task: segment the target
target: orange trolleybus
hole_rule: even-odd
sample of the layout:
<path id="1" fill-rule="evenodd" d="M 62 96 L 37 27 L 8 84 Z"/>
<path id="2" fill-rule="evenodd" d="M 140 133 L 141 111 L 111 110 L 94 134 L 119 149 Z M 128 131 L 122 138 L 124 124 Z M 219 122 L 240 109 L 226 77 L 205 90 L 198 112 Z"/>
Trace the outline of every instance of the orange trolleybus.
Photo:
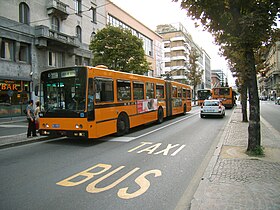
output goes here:
<path id="1" fill-rule="evenodd" d="M 232 108 L 234 106 L 235 102 L 235 97 L 236 93 L 232 90 L 232 87 L 217 87 L 212 89 L 212 98 L 214 99 L 218 99 L 222 101 L 223 105 L 227 108 Z"/>
<path id="2" fill-rule="evenodd" d="M 104 66 L 89 67 L 85 66 L 79 67 L 70 67 L 53 69 L 45 71 L 41 73 L 40 92 L 41 103 L 43 107 L 40 117 L 40 134 L 48 136 L 64 136 L 73 137 L 96 138 L 115 133 L 118 135 L 123 135 L 128 132 L 130 128 L 155 121 L 162 122 L 165 117 L 186 113 L 191 110 L 191 88 L 186 85 L 172 81 L 166 81 L 161 79 L 111 70 Z"/>

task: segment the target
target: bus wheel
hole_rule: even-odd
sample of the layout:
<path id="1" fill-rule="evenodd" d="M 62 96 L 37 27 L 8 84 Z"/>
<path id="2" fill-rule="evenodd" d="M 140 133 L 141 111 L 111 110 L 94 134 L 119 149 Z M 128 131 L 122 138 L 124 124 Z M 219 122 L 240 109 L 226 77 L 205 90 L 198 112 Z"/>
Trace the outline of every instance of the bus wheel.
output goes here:
<path id="1" fill-rule="evenodd" d="M 163 109 L 160 107 L 158 110 L 158 121 L 157 119 L 158 124 L 161 124 L 163 121 L 164 116 Z"/>
<path id="2" fill-rule="evenodd" d="M 117 136 L 121 136 L 128 132 L 129 128 L 129 123 L 128 118 L 125 114 L 121 114 L 118 116 L 117 123 Z"/>

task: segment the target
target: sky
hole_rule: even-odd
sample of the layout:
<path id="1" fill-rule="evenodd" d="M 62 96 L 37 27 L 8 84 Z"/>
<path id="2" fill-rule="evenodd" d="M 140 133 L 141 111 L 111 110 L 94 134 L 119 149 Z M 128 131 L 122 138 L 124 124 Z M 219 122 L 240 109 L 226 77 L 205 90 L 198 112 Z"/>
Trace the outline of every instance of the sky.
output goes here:
<path id="1" fill-rule="evenodd" d="M 214 44 L 214 39 L 210 33 L 206 31 L 203 31 L 202 27 L 196 28 L 193 20 L 187 16 L 186 11 L 180 8 L 180 3 L 176 2 L 172 2 L 172 0 L 110 0 L 125 11 L 152 30 L 156 30 L 156 26 L 162 24 L 182 23 L 186 29 L 191 35 L 195 43 L 204 49 L 211 58 L 211 69 L 222 69 L 227 76 L 229 80 L 229 85 L 231 86 L 235 85 L 235 80 L 232 76 L 232 73 L 228 70 L 227 61 L 223 57 L 218 54 L 219 50 L 219 46 Z"/>

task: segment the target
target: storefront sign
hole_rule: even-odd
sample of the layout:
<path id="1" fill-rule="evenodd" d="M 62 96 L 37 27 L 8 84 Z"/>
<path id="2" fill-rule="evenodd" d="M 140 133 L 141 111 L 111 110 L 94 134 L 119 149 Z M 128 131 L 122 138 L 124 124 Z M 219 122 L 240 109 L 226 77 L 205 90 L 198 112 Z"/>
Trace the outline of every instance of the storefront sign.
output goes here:
<path id="1" fill-rule="evenodd" d="M 6 91 L 10 90 L 14 91 L 18 91 L 22 88 L 20 88 L 20 84 L 16 84 L 15 81 L 12 81 L 7 80 L 0 82 L 0 90 L 2 91 Z"/>

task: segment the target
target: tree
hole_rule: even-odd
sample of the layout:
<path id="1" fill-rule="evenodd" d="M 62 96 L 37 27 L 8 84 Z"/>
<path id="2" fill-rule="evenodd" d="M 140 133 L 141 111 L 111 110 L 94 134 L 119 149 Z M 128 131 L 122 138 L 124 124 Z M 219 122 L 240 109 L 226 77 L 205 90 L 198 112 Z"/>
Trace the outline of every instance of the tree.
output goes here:
<path id="1" fill-rule="evenodd" d="M 193 48 L 192 47 L 189 58 L 189 62 L 187 72 L 186 74 L 189 81 L 190 81 L 190 85 L 194 86 L 193 87 L 193 93 L 194 101 L 196 104 L 196 89 L 197 85 L 201 83 L 201 78 L 203 74 L 203 70 L 199 68 L 198 64 L 197 63 L 199 55 L 195 49 Z"/>
<path id="2" fill-rule="evenodd" d="M 260 148 L 261 137 L 260 132 L 260 111 L 258 94 L 256 73 L 254 52 L 265 42 L 268 40 L 271 32 L 271 28 L 275 25 L 280 13 L 280 0 L 237 0 L 233 1 L 227 0 L 181 0 L 181 8 L 186 8 L 189 16 L 200 21 L 203 24 L 204 28 L 214 35 L 216 41 L 222 48 L 225 46 L 237 46 L 244 56 L 245 68 L 241 71 L 245 71 L 248 77 L 246 79 L 248 83 L 250 111 L 249 114 L 248 141 L 247 152 L 256 151 Z"/>
<path id="3" fill-rule="evenodd" d="M 143 41 L 137 37 L 133 35 L 130 30 L 124 30 L 117 27 L 109 26 L 97 32 L 97 33 L 90 43 L 90 49 L 93 54 L 92 65 L 104 65 L 108 66 L 108 68 L 120 71 L 134 73 L 142 75 L 147 72 L 150 68 L 149 64 L 146 59 L 145 54 L 143 47 Z"/>

